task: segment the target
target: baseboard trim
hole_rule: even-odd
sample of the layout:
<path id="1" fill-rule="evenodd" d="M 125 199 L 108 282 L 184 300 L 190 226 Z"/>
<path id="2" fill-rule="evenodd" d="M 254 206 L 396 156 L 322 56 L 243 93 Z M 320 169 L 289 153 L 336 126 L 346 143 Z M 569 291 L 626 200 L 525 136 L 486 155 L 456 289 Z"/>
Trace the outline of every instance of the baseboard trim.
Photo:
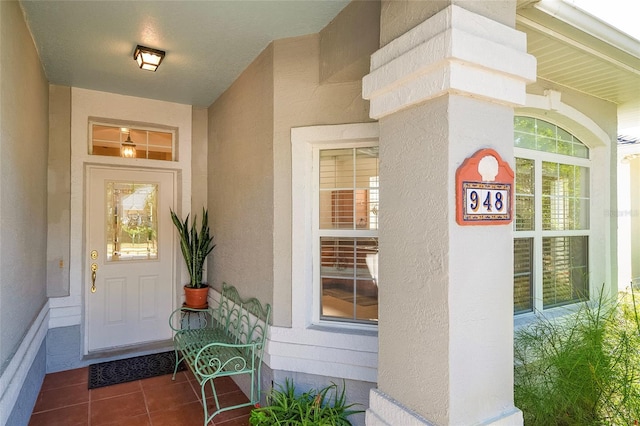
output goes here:
<path id="1" fill-rule="evenodd" d="M 35 358 L 47 335 L 49 319 L 49 303 L 47 302 L 43 307 L 22 341 L 16 352 L 13 356 L 7 367 L 0 377 L 0 425 L 5 425 L 13 410 Z"/>

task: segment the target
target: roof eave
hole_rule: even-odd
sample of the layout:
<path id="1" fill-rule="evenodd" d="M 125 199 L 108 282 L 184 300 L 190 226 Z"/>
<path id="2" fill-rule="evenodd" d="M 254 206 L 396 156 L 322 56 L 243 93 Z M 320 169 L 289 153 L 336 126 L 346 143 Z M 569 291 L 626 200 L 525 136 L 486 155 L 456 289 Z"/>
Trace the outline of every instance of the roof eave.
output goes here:
<path id="1" fill-rule="evenodd" d="M 588 34 L 589 34 L 624 52 L 637 58 L 640 58 L 640 41 L 634 38 L 588 13 L 562 0 L 540 0 L 532 6 L 537 9 Z"/>

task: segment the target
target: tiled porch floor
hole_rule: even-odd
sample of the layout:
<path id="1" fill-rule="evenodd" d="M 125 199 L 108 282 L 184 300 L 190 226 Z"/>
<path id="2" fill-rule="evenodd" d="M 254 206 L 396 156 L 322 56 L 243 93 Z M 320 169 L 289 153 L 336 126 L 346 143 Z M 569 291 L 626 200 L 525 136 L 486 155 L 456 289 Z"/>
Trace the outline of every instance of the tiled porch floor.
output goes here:
<path id="1" fill-rule="evenodd" d="M 75 425 L 96 426 L 101 425 L 136 426 L 203 426 L 203 411 L 200 401 L 200 387 L 190 373 L 180 371 L 173 382 L 170 374 L 153 378 L 88 390 L 88 367 L 46 375 L 28 426 L 71 426 Z M 225 406 L 248 400 L 230 378 L 216 379 L 216 387 L 221 405 Z M 218 414 L 208 426 L 247 426 L 251 406 Z M 208 394 L 207 399 L 210 408 L 213 404 L 212 397 Z"/>

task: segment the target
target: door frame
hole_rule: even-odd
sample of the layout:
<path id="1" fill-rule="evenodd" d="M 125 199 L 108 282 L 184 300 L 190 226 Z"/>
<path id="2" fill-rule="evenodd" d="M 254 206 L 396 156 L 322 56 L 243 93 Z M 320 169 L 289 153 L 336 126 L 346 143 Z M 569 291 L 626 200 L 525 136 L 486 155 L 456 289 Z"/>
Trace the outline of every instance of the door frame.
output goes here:
<path id="1" fill-rule="evenodd" d="M 83 281 L 81 285 L 82 315 L 81 330 L 82 352 L 85 357 L 95 352 L 89 352 L 89 316 L 87 312 L 90 297 L 89 286 L 91 272 L 89 267 L 90 257 L 88 244 L 90 220 L 89 215 L 91 210 L 87 207 L 90 175 L 90 171 L 94 169 L 103 169 L 116 171 L 137 171 L 155 173 L 167 173 L 171 175 L 173 187 L 173 194 L 171 203 L 175 211 L 181 211 L 180 204 L 180 194 L 182 189 L 179 185 L 181 171 L 176 169 L 132 167 L 99 163 L 85 163 L 83 167 L 83 182 L 82 201 L 83 211 L 82 238 L 81 275 Z M 171 237 L 172 251 L 171 249 L 172 281 L 171 302 L 172 310 L 176 309 L 177 293 L 177 282 L 181 271 L 177 263 L 177 239 L 174 231 Z M 114 350 L 137 347 L 133 345 L 114 348 Z M 144 343 L 140 345 L 149 344 L 149 342 Z"/>

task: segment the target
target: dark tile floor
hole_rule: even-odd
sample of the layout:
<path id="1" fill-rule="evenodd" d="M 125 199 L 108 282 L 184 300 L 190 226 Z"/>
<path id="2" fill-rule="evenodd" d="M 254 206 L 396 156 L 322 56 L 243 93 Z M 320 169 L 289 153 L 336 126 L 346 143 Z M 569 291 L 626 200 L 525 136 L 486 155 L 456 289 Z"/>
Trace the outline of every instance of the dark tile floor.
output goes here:
<path id="1" fill-rule="evenodd" d="M 203 426 L 203 411 L 200 401 L 200 387 L 191 374 L 186 372 L 180 372 L 172 382 L 170 374 L 153 378 L 88 390 L 88 367 L 46 375 L 29 423 L 30 426 L 71 426 L 75 425 L 96 426 L 108 425 L 127 426 Z M 216 387 L 222 407 L 248 400 L 229 377 L 216 379 Z M 247 426 L 251 406 L 221 413 L 208 426 Z M 213 404 L 213 398 L 209 394 L 206 399 L 210 408 Z"/>

